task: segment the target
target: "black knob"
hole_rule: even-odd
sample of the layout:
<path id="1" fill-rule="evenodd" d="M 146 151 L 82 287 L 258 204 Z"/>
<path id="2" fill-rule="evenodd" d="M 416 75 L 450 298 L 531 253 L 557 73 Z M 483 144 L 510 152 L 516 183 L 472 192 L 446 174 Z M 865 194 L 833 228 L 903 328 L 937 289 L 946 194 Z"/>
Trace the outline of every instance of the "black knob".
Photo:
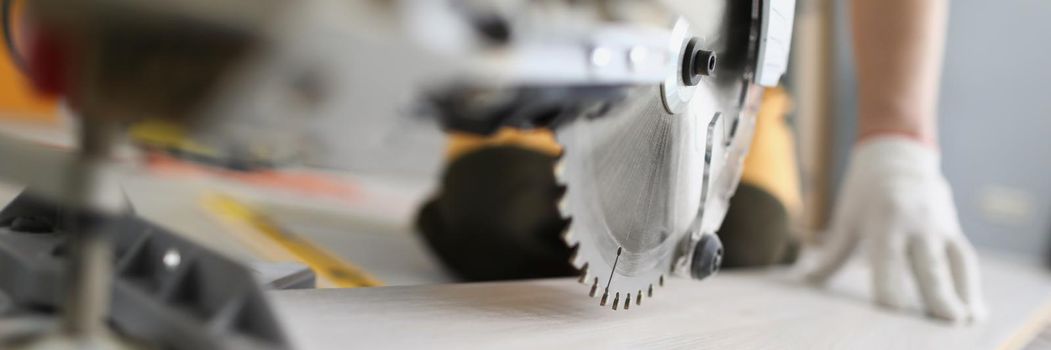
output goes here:
<path id="1" fill-rule="evenodd" d="M 695 245 L 691 268 L 691 274 L 694 279 L 700 280 L 715 274 L 719 269 L 722 262 L 723 250 L 722 244 L 720 240 L 717 236 L 709 234 L 703 236 L 701 240 Z"/>
<path id="2" fill-rule="evenodd" d="M 704 76 L 711 75 L 715 70 L 717 62 L 717 58 L 714 52 L 705 50 L 698 50 L 695 54 L 693 64 L 694 64 L 693 68 L 694 74 Z"/>
<path id="3" fill-rule="evenodd" d="M 701 49 L 697 38 L 693 38 L 687 44 L 682 61 L 682 78 L 684 83 L 688 86 L 694 86 L 698 84 L 702 76 L 708 76 L 713 74 L 717 65 L 717 57 L 715 52 Z"/>

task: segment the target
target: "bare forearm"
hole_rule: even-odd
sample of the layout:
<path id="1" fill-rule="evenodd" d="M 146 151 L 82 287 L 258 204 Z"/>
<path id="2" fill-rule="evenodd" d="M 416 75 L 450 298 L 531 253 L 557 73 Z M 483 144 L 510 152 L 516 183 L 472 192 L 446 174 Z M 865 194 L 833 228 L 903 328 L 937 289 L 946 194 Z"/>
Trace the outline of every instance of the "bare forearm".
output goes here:
<path id="1" fill-rule="evenodd" d="M 932 144 L 936 143 L 937 105 L 940 74 L 948 12 L 948 0 L 854 0 L 852 8 L 854 43 L 859 93 L 859 137 L 882 133 L 903 133 Z"/>

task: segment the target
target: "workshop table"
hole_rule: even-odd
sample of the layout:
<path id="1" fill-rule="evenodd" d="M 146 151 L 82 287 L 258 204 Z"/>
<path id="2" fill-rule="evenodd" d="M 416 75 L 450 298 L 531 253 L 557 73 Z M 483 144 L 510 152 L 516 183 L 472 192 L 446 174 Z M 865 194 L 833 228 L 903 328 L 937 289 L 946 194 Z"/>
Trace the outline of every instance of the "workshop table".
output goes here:
<path id="1" fill-rule="evenodd" d="M 277 291 L 270 293 L 291 338 L 304 349 L 375 348 L 517 348 L 538 349 L 563 348 L 676 348 L 762 349 L 779 348 L 821 349 L 970 349 L 1023 348 L 1047 328 L 1051 309 L 1051 275 L 1042 267 L 986 254 L 982 256 L 983 283 L 991 312 L 987 321 L 969 327 L 924 318 L 917 303 L 903 313 L 884 310 L 870 302 L 867 270 L 856 262 L 824 289 L 804 284 L 783 269 L 724 272 L 711 279 L 699 282 L 671 278 L 665 287 L 654 290 L 656 296 L 626 310 L 598 306 L 598 298 L 588 298 L 586 287 L 569 278 L 505 282 L 368 288 Z"/>

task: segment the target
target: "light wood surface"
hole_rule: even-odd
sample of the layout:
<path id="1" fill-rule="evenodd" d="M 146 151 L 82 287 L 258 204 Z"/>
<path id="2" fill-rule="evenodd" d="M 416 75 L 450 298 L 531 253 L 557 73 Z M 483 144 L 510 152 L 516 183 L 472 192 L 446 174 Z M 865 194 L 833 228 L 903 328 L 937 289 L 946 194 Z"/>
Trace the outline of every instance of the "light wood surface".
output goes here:
<path id="1" fill-rule="evenodd" d="M 1025 347 L 1033 338 L 1046 333 L 1051 309 L 1051 277 L 1044 269 L 987 255 L 982 258 L 985 291 L 992 313 L 988 321 L 971 327 L 955 326 L 925 320 L 917 306 L 905 313 L 887 312 L 869 303 L 867 271 L 855 265 L 824 291 L 797 283 L 782 271 L 725 272 L 704 283 L 671 279 L 667 287 L 655 290 L 656 297 L 626 311 L 597 306 L 599 300 L 586 297 L 586 288 L 569 279 L 495 283 L 272 292 L 272 298 L 291 337 L 305 349 L 382 348 L 720 348 L 748 349 L 787 348 L 821 349 L 825 348 L 1008 349 Z M 410 232 L 411 205 L 374 205 L 363 202 L 352 210 L 319 210 L 313 200 L 301 205 L 302 199 L 258 200 L 273 210 L 274 219 L 308 238 L 361 265 L 389 284 L 413 284 L 449 281 L 449 277 Z M 232 237 L 198 205 L 201 192 L 216 185 L 209 181 L 175 181 L 129 175 L 123 182 L 129 198 L 142 216 L 230 256 L 249 262 L 257 254 Z M 0 202 L 7 203 L 22 187 L 0 183 Z M 368 198 L 387 198 L 389 191 L 363 186 Z M 38 182 L 61 173 L 21 173 Z M 396 203 L 415 203 L 411 196 Z M 26 169 L 42 169 L 17 162 Z M 34 159 L 35 164 L 54 157 Z"/>
<path id="2" fill-rule="evenodd" d="M 271 294 L 293 340 L 304 349 L 380 348 L 525 348 L 532 349 L 569 348 L 870 349 L 989 349 L 1022 347 L 1046 326 L 1051 296 L 1051 277 L 1044 269 L 983 255 L 984 284 L 992 312 L 988 321 L 972 326 L 955 326 L 923 318 L 917 305 L 907 312 L 890 312 L 870 304 L 866 271 L 856 263 L 824 290 L 796 282 L 784 271 L 728 272 L 702 282 L 671 279 L 666 287 L 655 290 L 655 299 L 644 299 L 642 305 L 616 311 L 598 305 L 598 299 L 587 297 L 585 287 L 570 279 L 335 290 L 278 291 Z"/>

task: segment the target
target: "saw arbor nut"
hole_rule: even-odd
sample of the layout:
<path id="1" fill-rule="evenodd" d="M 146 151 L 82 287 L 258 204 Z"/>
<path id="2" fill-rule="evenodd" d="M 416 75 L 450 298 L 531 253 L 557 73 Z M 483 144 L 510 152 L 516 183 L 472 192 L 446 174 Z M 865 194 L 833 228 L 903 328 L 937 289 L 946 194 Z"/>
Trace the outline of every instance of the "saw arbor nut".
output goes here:
<path id="1" fill-rule="evenodd" d="M 683 65 L 681 69 L 683 82 L 688 86 L 694 86 L 700 83 L 701 77 L 713 75 L 717 66 L 717 55 L 712 51 L 701 49 L 698 38 L 692 38 L 688 43 L 683 53 L 682 64 Z"/>
<path id="2" fill-rule="evenodd" d="M 723 246 L 718 236 L 709 234 L 703 237 L 694 247 L 693 261 L 691 265 L 691 277 L 697 280 L 701 280 L 711 276 L 718 272 L 722 262 L 723 252 Z"/>

